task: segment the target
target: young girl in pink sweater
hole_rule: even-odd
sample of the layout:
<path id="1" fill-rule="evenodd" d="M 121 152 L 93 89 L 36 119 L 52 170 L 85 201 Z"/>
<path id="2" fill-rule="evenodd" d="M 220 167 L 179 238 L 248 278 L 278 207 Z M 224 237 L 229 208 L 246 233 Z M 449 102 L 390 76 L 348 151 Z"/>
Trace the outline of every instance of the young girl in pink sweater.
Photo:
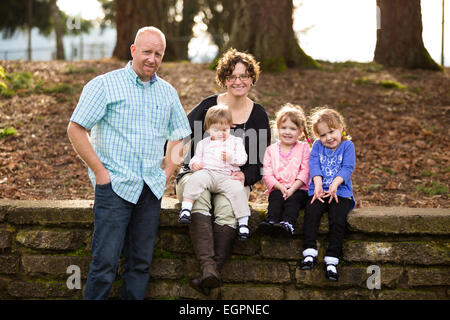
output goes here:
<path id="1" fill-rule="evenodd" d="M 290 104 L 285 104 L 278 112 L 276 116 L 276 125 L 278 132 L 278 137 L 279 141 L 269 146 L 266 150 L 263 165 L 263 180 L 267 188 L 266 194 L 269 195 L 269 203 L 267 211 L 267 218 L 258 227 L 258 231 L 267 234 L 292 236 L 294 233 L 294 227 L 301 209 L 305 207 L 308 196 L 307 192 L 310 180 L 309 169 L 309 161 L 310 149 L 308 135 L 306 129 L 306 122 L 304 113 L 301 107 Z M 303 136 L 308 142 L 298 140 Z"/>

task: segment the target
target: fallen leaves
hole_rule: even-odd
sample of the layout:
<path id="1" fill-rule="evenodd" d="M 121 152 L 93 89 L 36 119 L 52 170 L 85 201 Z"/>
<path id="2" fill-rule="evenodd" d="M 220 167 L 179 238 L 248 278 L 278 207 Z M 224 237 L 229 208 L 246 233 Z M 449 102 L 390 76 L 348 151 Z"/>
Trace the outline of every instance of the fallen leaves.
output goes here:
<path id="1" fill-rule="evenodd" d="M 336 108 L 344 114 L 356 148 L 357 161 L 353 178 L 357 206 L 374 206 L 449 207 L 447 186 L 450 180 L 450 139 L 448 133 L 448 115 L 450 111 L 450 83 L 448 72 L 436 72 L 420 70 L 378 69 L 369 72 L 365 65 L 350 68 L 324 63 L 323 70 L 303 70 L 291 69 L 281 74 L 263 73 L 255 87 L 250 91 L 250 97 L 265 107 L 271 119 L 279 108 L 287 102 L 301 105 L 307 112 L 316 107 L 326 105 Z M 66 135 L 66 127 L 84 85 L 95 76 L 124 66 L 125 62 L 108 59 L 90 61 L 72 62 L 55 61 L 49 62 L 34 62 L 0 61 L 1 65 L 9 72 L 29 71 L 49 88 L 59 88 L 63 84 L 72 89 L 65 92 L 40 93 L 22 97 L 0 98 L 0 129 L 13 126 L 17 131 L 17 135 L 0 139 L 0 198 L 17 199 L 93 199 L 93 190 L 87 175 L 87 168 L 74 152 Z M 224 91 L 214 83 L 215 73 L 202 64 L 176 63 L 164 62 L 158 74 L 173 85 L 178 91 L 184 108 L 188 112 L 206 96 Z M 395 80 L 406 86 L 406 90 L 389 89 L 376 85 L 357 85 L 353 80 L 365 78 L 375 83 L 385 80 Z M 251 202 L 261 203 L 268 202 L 263 183 L 259 182 L 254 187 L 250 197 Z M 164 196 L 175 197 L 173 187 L 174 178 L 171 177 Z"/>

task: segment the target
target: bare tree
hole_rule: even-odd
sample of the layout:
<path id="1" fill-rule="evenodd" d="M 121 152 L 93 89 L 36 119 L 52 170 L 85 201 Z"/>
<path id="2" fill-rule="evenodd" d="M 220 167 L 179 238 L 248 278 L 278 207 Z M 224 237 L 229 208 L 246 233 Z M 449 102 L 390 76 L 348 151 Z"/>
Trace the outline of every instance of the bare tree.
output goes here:
<path id="1" fill-rule="evenodd" d="M 167 42 L 167 46 L 165 54 L 165 60 L 180 60 L 187 59 L 188 55 L 188 44 L 193 35 L 192 28 L 194 24 L 194 17 L 198 12 L 198 0 L 191 0 L 187 1 L 177 0 L 115 0 L 115 20 L 117 31 L 117 40 L 113 55 L 118 58 L 123 60 L 127 60 L 131 59 L 130 46 L 133 42 L 137 30 L 142 27 L 151 25 L 160 29 L 166 36 Z"/>
<path id="2" fill-rule="evenodd" d="M 422 24 L 420 0 L 377 0 L 377 6 L 379 7 L 381 27 L 377 31 L 377 42 L 375 52 L 374 60 L 378 63 L 389 66 L 408 68 L 419 68 L 435 70 L 443 70 L 430 56 L 424 45 L 422 37 Z"/>
<path id="3" fill-rule="evenodd" d="M 263 69 L 267 71 L 278 72 L 282 71 L 287 67 L 307 67 L 314 68 L 320 65 L 302 50 L 293 29 L 293 4 L 292 0 L 239 0 L 235 11 L 229 45 L 239 50 L 247 51 L 255 55 L 262 64 Z"/>
<path id="4" fill-rule="evenodd" d="M 61 13 L 56 3 L 56 0 L 50 0 L 50 4 L 51 14 L 53 19 L 53 23 L 56 37 L 56 59 L 61 60 L 65 60 L 65 55 L 63 41 L 64 28 L 63 26 L 61 17 Z"/>

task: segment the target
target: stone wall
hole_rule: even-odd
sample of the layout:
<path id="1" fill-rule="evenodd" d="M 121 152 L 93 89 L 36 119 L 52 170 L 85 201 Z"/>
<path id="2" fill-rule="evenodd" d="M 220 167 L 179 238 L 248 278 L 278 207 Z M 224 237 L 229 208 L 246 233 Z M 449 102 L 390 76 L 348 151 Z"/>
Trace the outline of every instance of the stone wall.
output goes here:
<path id="1" fill-rule="evenodd" d="M 199 266 L 195 259 L 186 227 L 177 225 L 178 205 L 174 199 L 163 199 L 163 211 L 161 217 L 160 230 L 156 245 L 147 297 L 153 299 L 309 299 L 450 299 L 450 209 L 393 208 L 375 207 L 353 210 L 348 219 L 349 231 L 344 244 L 344 258 L 340 266 L 340 280 L 336 284 L 325 279 L 322 263 L 312 271 L 301 271 L 297 265 L 302 249 L 301 234 L 297 233 L 292 240 L 255 235 L 247 242 L 236 242 L 232 256 L 223 269 L 224 286 L 214 290 L 208 298 L 190 288 L 188 282 L 190 278 L 199 275 Z M 79 289 L 69 289 L 66 283 L 69 276 L 66 269 L 73 264 L 80 268 L 82 285 L 86 279 L 90 258 L 90 246 L 93 228 L 92 201 L 20 201 L 0 200 L 0 299 L 80 299 L 83 292 Z M 368 289 L 367 280 L 371 274 L 366 271 L 370 265 L 380 266 L 381 289 Z M 319 249 L 321 259 L 326 245 L 327 220 L 324 214 L 320 230 Z M 250 220 L 252 231 L 263 218 L 265 207 L 253 206 L 252 216 Z M 119 273 L 110 296 L 117 299 L 119 295 L 121 266 Z M 301 230 L 302 216 L 295 230 Z"/>

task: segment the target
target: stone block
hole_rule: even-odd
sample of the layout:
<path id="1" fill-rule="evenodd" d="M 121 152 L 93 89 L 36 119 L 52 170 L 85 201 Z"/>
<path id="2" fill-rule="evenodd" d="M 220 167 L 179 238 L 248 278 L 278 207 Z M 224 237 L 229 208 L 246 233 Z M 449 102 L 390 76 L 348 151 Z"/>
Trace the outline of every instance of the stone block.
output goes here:
<path id="1" fill-rule="evenodd" d="M 367 272 L 367 267 L 351 266 L 338 266 L 339 276 L 339 282 L 333 282 L 326 279 L 325 274 L 324 265 L 321 264 L 311 271 L 298 269 L 297 267 L 295 275 L 297 287 L 301 288 L 306 286 L 317 287 L 331 287 L 335 288 L 344 287 L 354 287 L 367 288 L 367 279 L 371 276 Z M 396 287 L 403 273 L 403 268 L 399 267 L 386 267 L 380 266 L 381 288 L 388 287 Z"/>
<path id="2" fill-rule="evenodd" d="M 12 281 L 9 278 L 0 276 L 0 300 L 9 300 L 12 298 L 7 294 L 7 290 L 9 283 Z"/>
<path id="3" fill-rule="evenodd" d="M 333 288 L 333 290 L 329 290 L 308 288 L 300 288 L 297 290 L 289 288 L 286 292 L 286 300 L 366 300 L 374 298 L 373 293 L 369 290 L 357 289 L 351 288 L 345 289 Z"/>
<path id="4" fill-rule="evenodd" d="M 432 300 L 443 299 L 443 297 L 440 297 L 438 293 L 434 291 L 429 291 L 423 290 L 423 291 L 407 289 L 406 290 L 402 289 L 395 290 L 381 290 L 377 296 L 377 300 Z"/>
<path id="5" fill-rule="evenodd" d="M 0 249 L 3 249 L 11 247 L 11 237 L 12 233 L 10 229 L 8 229 L 6 225 L 0 225 Z"/>
<path id="6" fill-rule="evenodd" d="M 7 218 L 9 210 L 18 202 L 14 200 L 2 199 L 0 199 L 0 222 L 4 222 L 7 221 Z"/>
<path id="7" fill-rule="evenodd" d="M 165 231 L 163 232 L 159 232 L 155 243 L 155 250 L 156 252 L 160 251 L 164 252 L 168 251 L 178 253 L 193 254 L 193 251 L 190 239 L 188 234 L 182 234 Z"/>
<path id="8" fill-rule="evenodd" d="M 245 282 L 280 283 L 289 283 L 291 280 L 288 262 L 276 262 L 257 260 L 231 260 L 226 264 L 225 264 L 221 272 L 223 281 L 228 282 Z"/>
<path id="9" fill-rule="evenodd" d="M 20 260 L 18 256 L 8 255 L 1 255 L 0 258 L 0 274 L 9 274 L 7 275 L 13 274 L 17 274 L 19 271 Z"/>
<path id="10" fill-rule="evenodd" d="M 446 242 L 418 242 L 408 241 L 400 242 L 378 242 L 356 241 L 345 241 L 343 248 L 344 260 L 350 262 L 373 262 L 374 264 L 387 262 L 403 264 L 434 265 L 442 264 L 446 265 L 450 264 L 450 243 Z"/>
<path id="11" fill-rule="evenodd" d="M 269 238 L 265 238 L 261 240 L 261 254 L 263 258 L 284 259 L 288 260 L 293 259 L 298 260 L 302 258 L 302 253 L 303 249 L 302 245 L 303 241 L 298 239 L 291 239 Z"/>
<path id="12" fill-rule="evenodd" d="M 66 282 L 57 282 L 51 281 L 47 282 L 43 280 L 37 281 L 13 281 L 9 283 L 7 291 L 10 296 L 17 298 L 81 298 L 81 290 L 75 289 L 71 290 L 67 288 Z"/>
<path id="13" fill-rule="evenodd" d="M 284 297 L 284 292 L 282 287 L 276 286 L 262 286 L 240 285 L 225 285 L 221 287 L 221 296 L 222 300 L 282 300 Z"/>
<path id="14" fill-rule="evenodd" d="M 150 267 L 150 274 L 152 278 L 157 279 L 179 279 L 185 276 L 185 267 L 186 263 L 184 261 L 177 259 L 169 259 L 157 258 L 152 260 L 152 263 Z"/>
<path id="15" fill-rule="evenodd" d="M 94 218 L 92 208 L 93 204 L 93 200 L 56 200 L 52 201 L 46 200 L 37 201 L 25 200 L 10 202 L 8 208 L 8 222 L 13 224 L 22 225 L 60 226 L 69 227 L 92 227 Z"/>
<path id="16" fill-rule="evenodd" d="M 209 295 L 204 295 L 199 292 L 195 290 L 187 283 L 183 283 L 181 286 L 180 294 L 179 298 L 181 299 L 185 299 L 206 300 L 218 300 L 220 297 L 220 292 L 221 288 L 215 288 L 211 290 Z"/>
<path id="17" fill-rule="evenodd" d="M 72 265 L 78 266 L 80 269 L 82 279 L 86 279 L 88 273 L 91 257 L 65 256 L 57 256 L 35 255 L 27 255 L 22 257 L 22 267 L 25 273 L 34 276 L 39 274 L 56 276 L 61 277 L 68 277 L 73 273 L 67 274 L 67 268 Z"/>
<path id="18" fill-rule="evenodd" d="M 438 268 L 420 268 L 408 267 L 407 269 L 408 281 L 408 285 L 413 287 L 418 286 L 450 286 L 450 271 L 448 267 L 446 268 L 442 267 Z"/>
<path id="19" fill-rule="evenodd" d="M 177 298 L 180 296 L 181 284 L 177 282 L 169 281 L 150 281 L 147 289 L 145 297 L 152 299 L 162 299 Z"/>
<path id="20" fill-rule="evenodd" d="M 240 241 L 236 240 L 234 243 L 232 252 L 233 254 L 249 256 L 255 256 L 260 250 L 260 237 L 254 236 L 250 236 L 252 237 L 248 240 L 244 241 Z"/>
<path id="21" fill-rule="evenodd" d="M 350 231 L 356 232 L 369 233 L 394 234 L 429 234 L 442 235 L 450 233 L 450 209 L 442 208 L 418 208 L 396 207 L 368 207 L 356 209 L 348 215 L 348 223 Z"/>
<path id="22" fill-rule="evenodd" d="M 64 250 L 72 250 L 77 249 L 84 245 L 89 232 L 81 230 L 20 230 L 16 236 L 16 241 L 27 247 L 35 249 Z"/>
<path id="23" fill-rule="evenodd" d="M 159 223 L 160 227 L 175 227 L 184 228 L 188 229 L 188 227 L 184 225 L 178 224 L 178 216 L 181 206 L 178 201 L 178 200 L 173 198 L 163 197 L 162 199 L 161 208 L 160 221 Z"/>

